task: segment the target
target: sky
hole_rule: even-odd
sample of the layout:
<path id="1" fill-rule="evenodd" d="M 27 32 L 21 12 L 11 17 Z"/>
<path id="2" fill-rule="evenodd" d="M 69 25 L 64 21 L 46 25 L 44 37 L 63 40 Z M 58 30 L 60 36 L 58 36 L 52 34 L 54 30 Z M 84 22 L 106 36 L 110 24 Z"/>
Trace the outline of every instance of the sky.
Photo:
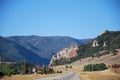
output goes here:
<path id="1" fill-rule="evenodd" d="M 116 31 L 120 31 L 120 0 L 0 0 L 0 35 L 3 36 L 26 36 L 30 35 L 47 36 L 68 36 L 73 37 L 79 39 L 93 38 L 100 34 L 105 30 Z"/>

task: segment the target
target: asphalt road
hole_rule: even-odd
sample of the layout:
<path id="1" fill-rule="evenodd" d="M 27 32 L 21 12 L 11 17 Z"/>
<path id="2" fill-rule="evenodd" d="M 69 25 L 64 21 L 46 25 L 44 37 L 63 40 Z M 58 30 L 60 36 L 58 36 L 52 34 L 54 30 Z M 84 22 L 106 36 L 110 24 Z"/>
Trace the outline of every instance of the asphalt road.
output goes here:
<path id="1" fill-rule="evenodd" d="M 62 75 L 50 77 L 38 79 L 35 80 L 83 80 L 81 79 L 80 79 L 79 75 L 77 73 L 73 72 L 70 72 L 64 75 Z"/>

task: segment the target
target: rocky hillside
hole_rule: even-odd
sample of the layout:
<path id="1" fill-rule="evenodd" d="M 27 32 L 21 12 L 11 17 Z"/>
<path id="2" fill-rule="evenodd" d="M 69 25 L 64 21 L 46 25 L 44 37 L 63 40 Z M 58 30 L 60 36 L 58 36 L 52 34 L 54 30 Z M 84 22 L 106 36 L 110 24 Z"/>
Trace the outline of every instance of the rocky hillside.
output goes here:
<path id="1" fill-rule="evenodd" d="M 61 50 L 55 55 L 53 56 L 51 60 L 49 65 L 54 65 L 54 61 L 62 59 L 69 59 L 73 57 L 76 57 L 78 55 L 77 50 L 78 50 L 78 46 L 76 45 L 71 45 L 70 47 L 66 48 L 65 48 Z M 58 64 L 60 64 L 59 62 Z"/>
<path id="2" fill-rule="evenodd" d="M 63 59 L 55 60 L 54 63 L 55 65 L 64 64 L 70 63 L 75 61 L 79 59 L 82 59 L 88 57 L 98 57 L 103 56 L 107 54 L 117 55 L 115 54 L 118 52 L 117 49 L 120 49 L 120 31 L 106 31 L 108 30 L 104 31 L 101 35 L 98 36 L 90 42 L 88 44 L 80 45 L 77 52 L 79 54 L 75 57 L 73 57 L 68 60 L 69 59 Z"/>

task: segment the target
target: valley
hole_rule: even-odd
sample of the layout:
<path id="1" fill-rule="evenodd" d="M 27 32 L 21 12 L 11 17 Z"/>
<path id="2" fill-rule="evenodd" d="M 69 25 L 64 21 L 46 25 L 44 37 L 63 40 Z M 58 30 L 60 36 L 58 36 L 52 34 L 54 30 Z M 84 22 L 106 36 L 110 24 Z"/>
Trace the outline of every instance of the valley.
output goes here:
<path id="1" fill-rule="evenodd" d="M 64 80 L 69 79 L 70 75 L 73 76 L 72 78 L 80 80 L 80 79 L 85 80 L 120 80 L 120 33 L 119 31 L 105 31 L 105 32 L 98 36 L 92 40 L 83 44 L 79 43 L 80 44 L 73 44 L 71 41 L 69 47 L 66 47 L 61 49 L 56 53 L 51 55 L 51 59 L 49 59 L 46 57 L 39 56 L 41 55 L 35 52 L 40 50 L 41 52 L 42 48 L 36 49 L 38 45 L 39 41 L 37 42 L 36 36 L 35 38 L 31 38 L 33 39 L 33 44 L 31 41 L 27 40 L 30 37 L 24 37 L 25 39 L 21 40 L 22 39 L 21 37 L 13 38 L 9 40 L 6 38 L 1 37 L 0 39 L 0 43 L 5 45 L 0 45 L 1 46 L 0 51 L 1 58 L 0 69 L 0 75 L 4 75 L 4 76 L 0 78 L 2 80 L 42 80 L 48 80 L 50 77 L 52 80 L 57 79 L 62 79 Z M 18 62 L 18 58 L 22 58 L 22 61 Z M 16 40 L 20 40 L 21 41 L 16 42 Z M 10 61 L 10 59 L 15 59 L 12 61 Z M 20 55 L 21 57 L 17 56 Z M 32 43 L 31 44 L 31 45 L 28 44 Z M 59 46 L 61 44 L 60 42 Z M 64 44 L 63 42 L 62 46 Z M 12 53 L 13 51 L 14 53 L 14 54 Z M 4 57 L 5 59 L 2 58 Z M 35 43 L 34 41 L 35 39 Z M 32 48 L 31 46 L 32 44 Z M 34 49 L 33 47 L 34 45 Z M 9 58 L 8 56 L 9 54 Z"/>
<path id="2" fill-rule="evenodd" d="M 81 39 L 81 40 L 70 37 L 64 36 L 52 36 L 44 37 L 32 35 L 33 36 L 19 36 L 3 37 L 1 35 L 0 40 L 0 56 L 6 61 L 12 61 L 19 62 L 23 62 L 24 59 L 28 62 L 34 65 L 48 65 L 50 61 L 50 60 L 52 57 L 54 55 L 59 51 L 64 48 L 68 47 L 74 44 L 78 44 L 79 45 L 84 44 L 90 41 L 90 39 Z"/>
<path id="3" fill-rule="evenodd" d="M 0 0 L 0 80 L 120 80 L 120 0 L 63 0 Z"/>
<path id="4" fill-rule="evenodd" d="M 81 60 L 81 61 L 79 60 L 73 63 L 69 64 L 63 65 L 58 66 L 54 66 L 54 70 L 57 71 L 62 71 L 62 73 L 46 74 L 34 74 L 18 75 L 13 75 L 9 77 L 4 77 L 0 79 L 3 80 L 17 80 L 15 79 L 20 80 L 32 80 L 44 78 L 48 77 L 57 76 L 63 75 L 68 73 L 71 72 L 75 72 L 79 75 L 82 80 L 120 80 L 120 68 L 112 68 L 111 65 L 114 64 L 120 64 L 120 51 L 116 54 L 118 55 L 113 55 L 115 56 L 108 54 L 104 56 L 99 57 L 101 58 L 95 58 L 91 60 L 91 58 L 86 58 Z M 103 63 L 103 62 L 107 64 L 109 66 L 110 66 L 108 69 L 100 71 L 83 71 L 84 65 L 90 64 Z M 67 69 L 66 66 L 66 65 L 69 67 Z M 69 65 L 70 66 L 72 67 L 70 69 Z"/>

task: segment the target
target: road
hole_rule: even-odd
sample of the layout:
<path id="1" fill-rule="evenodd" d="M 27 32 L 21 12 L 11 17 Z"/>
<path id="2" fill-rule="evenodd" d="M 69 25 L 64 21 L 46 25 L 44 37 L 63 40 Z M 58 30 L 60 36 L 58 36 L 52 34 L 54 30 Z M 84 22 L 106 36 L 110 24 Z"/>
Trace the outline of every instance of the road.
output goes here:
<path id="1" fill-rule="evenodd" d="M 50 77 L 38 79 L 35 80 L 82 80 L 77 73 L 73 72 L 70 72 L 64 75 L 62 75 Z"/>

